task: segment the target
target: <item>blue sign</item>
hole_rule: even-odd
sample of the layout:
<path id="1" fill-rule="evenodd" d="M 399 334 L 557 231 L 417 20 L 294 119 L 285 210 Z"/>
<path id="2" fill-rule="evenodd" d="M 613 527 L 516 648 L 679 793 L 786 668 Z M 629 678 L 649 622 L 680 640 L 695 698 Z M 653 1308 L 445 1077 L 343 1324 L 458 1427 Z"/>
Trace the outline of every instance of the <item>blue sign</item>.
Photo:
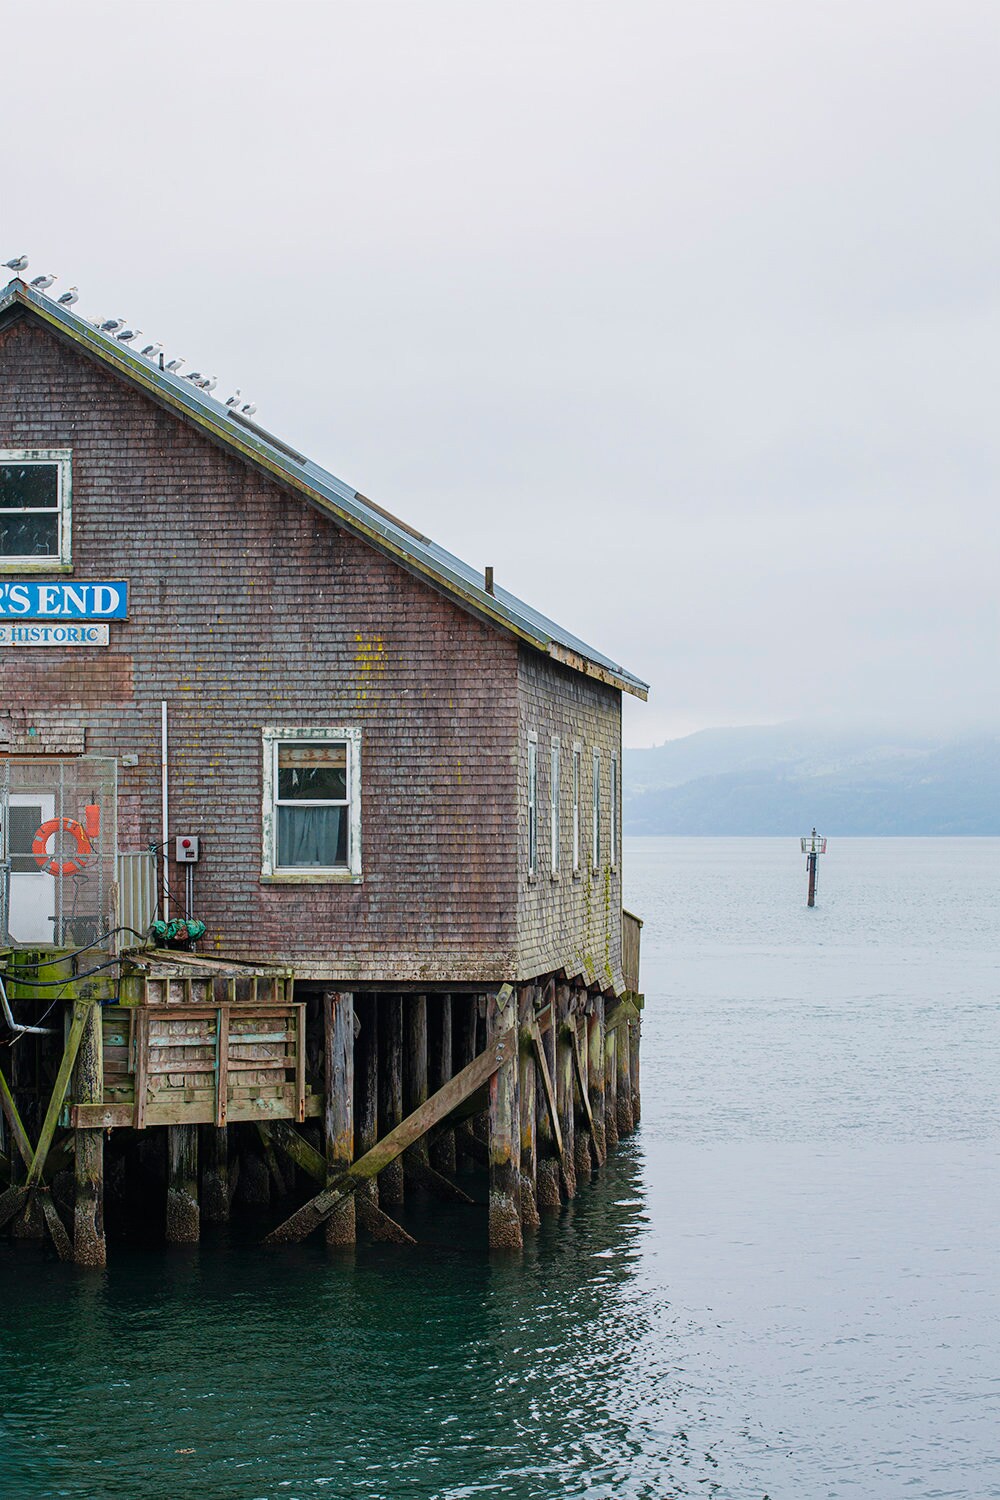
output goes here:
<path id="1" fill-rule="evenodd" d="M 0 619 L 47 619 L 106 620 L 127 618 L 128 583 L 123 581 L 109 582 L 36 582 L 30 581 L 0 582 Z"/>

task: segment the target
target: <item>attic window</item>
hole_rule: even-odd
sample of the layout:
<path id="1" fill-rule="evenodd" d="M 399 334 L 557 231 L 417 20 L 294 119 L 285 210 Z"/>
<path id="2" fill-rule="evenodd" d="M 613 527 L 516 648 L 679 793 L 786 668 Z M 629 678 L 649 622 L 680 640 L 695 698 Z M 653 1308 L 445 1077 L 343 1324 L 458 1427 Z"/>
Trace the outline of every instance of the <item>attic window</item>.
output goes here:
<path id="1" fill-rule="evenodd" d="M 71 457 L 69 450 L 0 450 L 0 569 L 7 571 L 53 570 L 69 564 L 71 557 Z"/>

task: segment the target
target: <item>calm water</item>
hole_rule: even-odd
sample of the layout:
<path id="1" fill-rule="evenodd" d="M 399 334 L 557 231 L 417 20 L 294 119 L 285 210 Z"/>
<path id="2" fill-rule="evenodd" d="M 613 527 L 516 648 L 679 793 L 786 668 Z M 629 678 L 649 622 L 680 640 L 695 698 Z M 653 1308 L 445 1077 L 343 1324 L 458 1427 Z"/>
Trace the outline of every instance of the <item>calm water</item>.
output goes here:
<path id="1" fill-rule="evenodd" d="M 789 840 L 648 840 L 628 847 L 628 904 L 644 916 L 644 1115 L 641 1131 L 517 1261 L 491 1261 L 481 1248 L 484 1218 L 471 1209 L 418 1223 L 419 1250 L 364 1249 L 346 1260 L 310 1244 L 290 1254 L 236 1253 L 211 1240 L 195 1251 L 115 1251 L 103 1277 L 48 1264 L 8 1243 L 0 1248 L 0 1496 L 276 1498 L 281 1497 L 624 1497 L 801 1500 L 1000 1496 L 1000 1281 L 997 1177 L 1000 1136 L 1000 1029 L 997 892 L 1000 840 L 841 840 L 822 861 L 819 907 L 806 911 L 803 861 Z"/>

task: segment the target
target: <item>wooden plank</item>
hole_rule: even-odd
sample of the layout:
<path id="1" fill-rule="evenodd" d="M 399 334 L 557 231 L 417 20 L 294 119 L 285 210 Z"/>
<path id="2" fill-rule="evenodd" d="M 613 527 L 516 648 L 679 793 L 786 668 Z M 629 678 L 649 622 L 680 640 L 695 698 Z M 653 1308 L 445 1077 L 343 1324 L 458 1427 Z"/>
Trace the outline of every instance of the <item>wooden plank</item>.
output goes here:
<path id="1" fill-rule="evenodd" d="M 562 1185 L 566 1198 L 571 1200 L 576 1196 L 576 1175 L 572 1034 L 575 1029 L 575 1017 L 570 1017 L 570 987 L 561 983 L 556 986 L 555 1013 L 556 1017 L 555 1038 L 556 1047 L 555 1090 L 563 1148 L 561 1155 Z"/>
<path id="2" fill-rule="evenodd" d="M 589 1096 L 588 1080 L 581 1054 L 581 1043 L 578 1029 L 574 1027 L 572 1036 L 574 1069 L 581 1102 L 590 1134 L 593 1140 L 595 1134 L 595 1124 Z"/>
<path id="3" fill-rule="evenodd" d="M 42 1172 L 70 1081 L 83 1035 L 95 1008 L 95 1002 L 76 1001 L 73 1008 L 73 1016 L 64 1051 L 25 1185 L 30 1191 L 41 1179 Z"/>
<path id="4" fill-rule="evenodd" d="M 640 1013 L 630 997 L 624 996 L 612 1002 L 606 1009 L 605 1022 L 605 1029 L 608 1033 L 634 1020 L 638 1021 Z"/>
<path id="5" fill-rule="evenodd" d="M 136 1053 L 134 1123 L 136 1130 L 145 1128 L 145 1113 L 148 1089 L 149 1033 L 149 1007 L 145 1005 L 137 1012 L 136 1027 Z"/>
<path id="6" fill-rule="evenodd" d="M 502 1035 L 413 1114 L 403 1121 L 343 1174 L 266 1237 L 264 1243 L 270 1245 L 298 1242 L 319 1226 L 361 1183 L 378 1175 L 410 1145 L 456 1108 L 467 1097 L 488 1080 L 515 1050 L 516 1037 Z"/>
<path id="7" fill-rule="evenodd" d="M 603 1025 L 604 1013 L 604 998 L 597 996 L 593 1011 L 588 1017 L 588 1091 L 592 1109 L 595 1153 L 599 1165 L 603 1164 L 607 1155 L 605 1124 L 605 1050 Z"/>
<path id="8" fill-rule="evenodd" d="M 301 1122 L 305 1121 L 306 1097 L 306 1008 L 304 1004 L 295 1007 L 297 1013 L 295 1058 L 296 1062 L 296 1087 L 297 1119 Z M 256 999 L 256 977 L 254 983 L 254 993 Z"/>
<path id="9" fill-rule="evenodd" d="M 220 1005 L 217 1011 L 217 1020 L 216 1057 L 217 1063 L 215 1124 L 218 1129 L 226 1128 L 228 1117 L 228 1088 L 230 1011 L 228 1006 Z"/>
<path id="10" fill-rule="evenodd" d="M 389 1133 L 403 1121 L 403 999 L 400 995 L 392 994 L 380 998 L 379 1012 L 382 1052 L 379 1062 L 379 1110 L 381 1129 Z M 378 1183 L 379 1199 L 382 1205 L 401 1205 L 404 1200 L 404 1180 L 402 1163 L 394 1160 L 387 1167 Z"/>

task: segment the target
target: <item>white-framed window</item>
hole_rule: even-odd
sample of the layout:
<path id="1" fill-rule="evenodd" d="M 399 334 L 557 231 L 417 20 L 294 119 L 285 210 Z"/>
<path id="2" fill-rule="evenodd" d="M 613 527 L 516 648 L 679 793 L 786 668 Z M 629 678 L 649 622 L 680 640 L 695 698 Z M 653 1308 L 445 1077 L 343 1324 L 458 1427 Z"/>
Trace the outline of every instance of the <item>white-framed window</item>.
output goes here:
<path id="1" fill-rule="evenodd" d="M 573 748 L 572 773 L 572 866 L 574 873 L 580 872 L 581 856 L 581 824 L 580 820 L 582 765 L 582 747 L 576 743 Z"/>
<path id="2" fill-rule="evenodd" d="M 537 867 L 538 798 L 537 795 L 537 735 L 531 734 L 528 740 L 528 875 L 534 877 Z"/>
<path id="3" fill-rule="evenodd" d="M 0 451 L 0 571 L 50 570 L 70 565 L 72 520 L 71 449 L 18 449 Z"/>
<path id="4" fill-rule="evenodd" d="M 561 745 L 558 737 L 553 737 L 550 752 L 550 866 L 552 875 L 558 874 L 560 866 L 560 804 L 561 774 L 560 759 Z"/>
<path id="5" fill-rule="evenodd" d="M 618 867 L 618 759 L 614 754 L 610 760 L 609 812 L 610 818 L 610 850 L 609 859 L 612 867 Z"/>
<path id="6" fill-rule="evenodd" d="M 593 776 L 592 819 L 592 867 L 595 871 L 600 868 L 601 858 L 601 799 L 600 750 L 594 749 L 592 755 Z"/>
<path id="7" fill-rule="evenodd" d="M 352 726 L 266 726 L 263 731 L 263 848 L 262 875 L 268 879 L 293 881 L 361 879 L 361 730 Z"/>

